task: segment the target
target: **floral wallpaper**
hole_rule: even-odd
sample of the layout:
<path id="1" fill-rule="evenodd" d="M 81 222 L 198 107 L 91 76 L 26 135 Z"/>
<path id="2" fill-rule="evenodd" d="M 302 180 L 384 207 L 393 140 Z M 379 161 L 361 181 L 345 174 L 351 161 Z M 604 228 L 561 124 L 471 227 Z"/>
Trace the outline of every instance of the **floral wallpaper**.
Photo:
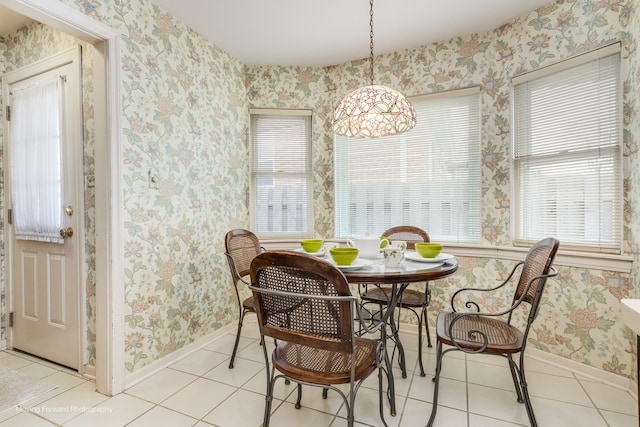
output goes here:
<path id="1" fill-rule="evenodd" d="M 489 33 L 472 35 L 376 57 L 375 82 L 398 89 L 409 96 L 477 85 L 481 87 L 482 117 L 482 236 L 484 245 L 510 246 L 510 105 L 511 77 L 620 40 L 625 63 L 637 73 L 636 40 L 638 33 L 637 1 L 596 2 L 585 0 L 566 0 L 551 3 Z M 542 309 L 529 339 L 532 346 L 553 354 L 625 376 L 635 377 L 634 359 L 635 337 L 620 320 L 620 299 L 639 294 L 631 287 L 637 272 L 630 274 L 559 266 L 560 276 L 548 282 Z M 315 227 L 319 235 L 333 237 L 333 156 L 330 123 L 332 109 L 345 94 L 366 82 L 366 59 L 323 69 L 292 67 L 250 67 L 247 73 L 249 103 L 257 107 L 314 108 L 314 167 L 319 175 L 315 185 Z M 510 272 L 513 262 L 497 259 L 459 258 L 460 268 L 455 276 L 432 285 L 433 298 L 430 308 L 430 324 L 434 326 L 436 313 L 449 307 L 449 299 L 454 290 L 469 283 L 496 284 Z M 631 86 L 634 80 L 628 77 L 625 86 L 625 161 L 627 166 L 625 180 L 626 219 L 625 224 L 625 251 L 637 258 L 637 226 L 631 214 L 639 193 L 630 183 L 639 179 L 631 165 L 637 161 L 635 136 L 639 133 L 630 115 L 634 113 L 635 97 L 640 88 Z M 484 307 L 489 310 L 504 309 L 508 299 L 497 298 Z M 402 320 L 415 323 L 416 318 L 406 311 Z"/>
<path id="2" fill-rule="evenodd" d="M 79 45 L 81 49 L 83 96 L 83 145 L 84 149 L 83 172 L 85 179 L 94 176 L 93 82 L 93 46 L 82 41 L 36 22 L 34 22 L 10 34 L 0 35 L 0 76 L 6 73 Z M 85 258 L 83 266 L 85 290 L 87 297 L 84 308 L 87 314 L 86 349 L 86 363 L 95 367 L 95 236 L 94 219 L 95 211 L 93 186 L 85 185 L 84 201 L 85 243 Z M 0 312 L 4 321 L 5 296 L 4 263 L 5 259 L 4 242 L 0 243 L 0 253 L 2 267 L 0 271 L 0 287 L 1 291 Z M 0 209 L 4 210 L 4 186 L 0 186 Z M 0 340 L 6 340 L 5 321 L 1 323 Z M 4 236 L 4 223 L 1 223 L 0 235 Z M 2 126 L 0 126 L 0 139 L 3 132 Z"/>
<path id="3" fill-rule="evenodd" d="M 231 291 L 223 244 L 224 235 L 230 228 L 248 227 L 248 114 L 242 64 L 218 49 L 168 14 L 147 1 L 134 0 L 129 2 L 91 1 L 65 1 L 94 18 L 120 30 L 122 34 L 123 152 L 124 245 L 125 365 L 127 372 L 132 372 L 232 322 L 236 317 L 235 295 Z M 156 177 L 157 183 L 150 183 L 150 176 Z"/>
<path id="4" fill-rule="evenodd" d="M 229 228 L 248 227 L 248 111 L 250 107 L 282 107 L 313 108 L 313 132 L 315 227 L 319 235 L 333 236 L 333 137 L 329 127 L 332 110 L 340 98 L 366 81 L 366 60 L 323 68 L 287 67 L 246 67 L 148 1 L 59 0 L 122 32 L 122 50 L 124 223 L 125 329 L 126 372 L 134 371 L 234 321 L 236 312 L 223 251 L 223 235 Z M 636 219 L 640 184 L 637 149 L 637 105 L 639 68 L 635 40 L 640 34 L 637 0 L 559 0 L 488 33 L 471 35 L 376 57 L 376 81 L 413 95 L 480 84 L 482 92 L 483 173 L 482 177 L 483 243 L 489 245 L 510 245 L 510 207 L 509 158 L 511 77 L 618 40 L 622 41 L 624 60 L 628 70 L 624 89 L 625 213 L 625 253 L 638 257 L 640 219 Z M 560 276 L 548 284 L 543 307 L 531 337 L 532 345 L 550 353 L 628 377 L 635 376 L 634 337 L 620 321 L 619 298 L 640 296 L 635 284 L 638 274 L 635 264 L 632 274 L 559 266 Z M 476 280 L 495 284 L 514 264 L 500 259 L 460 258 L 459 274 L 433 286 L 434 297 L 430 313 L 432 325 L 436 312 L 446 307 L 452 290 Z M 149 175 L 158 177 L 158 185 L 150 185 Z"/>

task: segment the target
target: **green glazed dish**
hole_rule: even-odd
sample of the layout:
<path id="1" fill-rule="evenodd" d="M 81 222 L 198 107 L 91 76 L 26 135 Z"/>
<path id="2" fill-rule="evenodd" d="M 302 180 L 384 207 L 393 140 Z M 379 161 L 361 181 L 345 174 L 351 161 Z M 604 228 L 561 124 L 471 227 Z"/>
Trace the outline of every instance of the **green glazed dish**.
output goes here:
<path id="1" fill-rule="evenodd" d="M 305 251 L 309 253 L 314 253 L 319 252 L 322 247 L 323 243 L 323 239 L 304 239 L 306 240 L 301 240 L 300 244 Z"/>
<path id="2" fill-rule="evenodd" d="M 439 255 L 442 250 L 442 244 L 438 243 L 426 242 L 421 242 L 419 243 L 415 243 L 415 249 L 418 254 L 424 258 L 434 258 Z"/>
<path id="3" fill-rule="evenodd" d="M 330 249 L 330 255 L 337 265 L 342 266 L 347 266 L 352 264 L 356 259 L 358 255 L 358 249 L 349 247 L 339 247 Z"/>

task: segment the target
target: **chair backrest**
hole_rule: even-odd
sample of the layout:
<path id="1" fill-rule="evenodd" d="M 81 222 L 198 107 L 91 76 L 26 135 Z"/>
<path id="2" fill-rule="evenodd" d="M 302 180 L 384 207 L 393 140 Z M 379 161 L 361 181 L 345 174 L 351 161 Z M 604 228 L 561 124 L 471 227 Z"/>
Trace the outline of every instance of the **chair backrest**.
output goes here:
<path id="1" fill-rule="evenodd" d="M 237 285 L 239 279 L 250 274 L 250 266 L 252 261 L 261 251 L 259 240 L 255 234 L 248 230 L 242 229 L 235 229 L 226 233 L 225 238 L 225 249 L 231 272 L 234 285 Z"/>
<path id="2" fill-rule="evenodd" d="M 385 231 L 382 235 L 388 238 L 392 242 L 395 240 L 407 241 L 407 249 L 415 249 L 415 243 L 422 242 L 430 242 L 429 234 L 421 228 L 414 226 L 396 226 Z"/>
<path id="3" fill-rule="evenodd" d="M 546 276 L 540 279 L 534 280 L 536 277 L 543 276 L 548 274 L 559 246 L 559 242 L 556 238 L 549 237 L 538 242 L 531 247 L 526 256 L 514 295 L 514 301 L 522 298 L 523 302 L 528 302 L 531 306 L 529 313 L 529 323 L 534 320 L 538 312 L 540 299 L 546 283 Z M 527 285 L 531 282 L 531 286 L 527 289 Z"/>
<path id="4" fill-rule="evenodd" d="M 297 344 L 345 353 L 353 353 L 353 308 L 356 298 L 352 296 L 346 279 L 342 272 L 327 262 L 307 254 L 289 251 L 269 251 L 258 255 L 251 264 L 251 281 L 258 321 L 262 335 Z"/>

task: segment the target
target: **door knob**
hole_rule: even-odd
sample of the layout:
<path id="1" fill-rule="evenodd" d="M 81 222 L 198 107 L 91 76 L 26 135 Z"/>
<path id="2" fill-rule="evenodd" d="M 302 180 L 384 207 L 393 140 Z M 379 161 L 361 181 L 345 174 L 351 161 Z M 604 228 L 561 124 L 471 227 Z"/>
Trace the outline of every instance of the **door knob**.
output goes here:
<path id="1" fill-rule="evenodd" d="M 72 237 L 74 232 L 73 233 L 73 229 L 70 227 L 66 228 L 66 229 L 64 228 L 60 229 L 60 236 L 64 238 L 67 237 Z"/>

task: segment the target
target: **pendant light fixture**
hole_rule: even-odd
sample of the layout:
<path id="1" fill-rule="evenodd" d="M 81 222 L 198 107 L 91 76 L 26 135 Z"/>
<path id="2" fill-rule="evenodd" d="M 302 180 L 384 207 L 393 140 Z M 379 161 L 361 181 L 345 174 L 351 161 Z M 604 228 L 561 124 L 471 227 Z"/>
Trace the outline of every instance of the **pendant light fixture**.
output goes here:
<path id="1" fill-rule="evenodd" d="M 362 87 L 348 94 L 337 106 L 334 112 L 333 130 L 336 134 L 359 138 L 373 138 L 405 132 L 414 127 L 416 123 L 415 110 L 408 100 L 400 93 L 388 87 L 380 85 L 374 85 L 373 26 L 373 0 L 370 0 L 370 53 L 369 57 L 370 69 L 370 85 Z"/>

